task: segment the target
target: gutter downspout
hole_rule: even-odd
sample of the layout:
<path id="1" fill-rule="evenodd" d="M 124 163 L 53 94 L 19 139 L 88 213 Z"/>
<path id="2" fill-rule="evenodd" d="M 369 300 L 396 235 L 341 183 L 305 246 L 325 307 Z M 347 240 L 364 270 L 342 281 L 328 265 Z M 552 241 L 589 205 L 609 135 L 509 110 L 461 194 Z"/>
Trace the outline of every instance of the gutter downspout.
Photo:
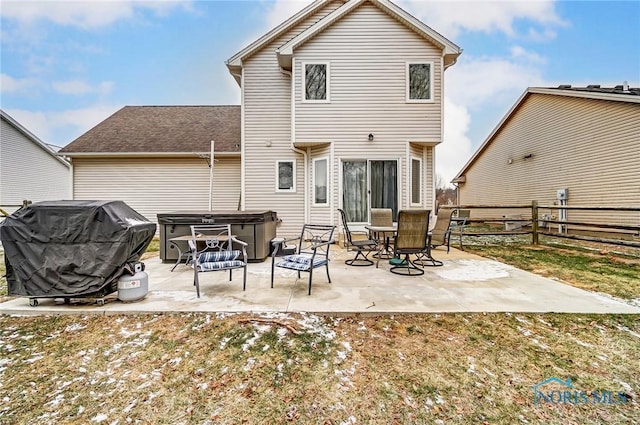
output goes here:
<path id="1" fill-rule="evenodd" d="M 295 68 L 295 58 L 292 58 L 292 71 L 288 71 L 280 67 L 280 72 L 290 77 L 291 81 L 291 129 L 290 144 L 291 150 L 303 156 L 304 162 L 303 174 L 304 188 L 304 223 L 309 223 L 309 203 L 307 178 L 308 168 L 308 155 L 306 151 L 295 147 L 294 143 L 295 137 L 295 78 L 293 77 Z"/>

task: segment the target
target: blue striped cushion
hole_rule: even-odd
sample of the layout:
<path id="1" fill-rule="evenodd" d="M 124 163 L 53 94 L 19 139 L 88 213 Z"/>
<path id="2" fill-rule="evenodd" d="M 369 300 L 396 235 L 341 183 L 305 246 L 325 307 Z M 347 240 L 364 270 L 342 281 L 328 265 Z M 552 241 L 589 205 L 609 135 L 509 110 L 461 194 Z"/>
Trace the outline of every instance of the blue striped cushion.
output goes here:
<path id="1" fill-rule="evenodd" d="M 214 251 L 204 252 L 198 255 L 198 263 L 221 262 L 237 260 L 241 255 L 241 250 L 226 250 L 224 251 Z"/>
<path id="2" fill-rule="evenodd" d="M 226 269 L 244 267 L 246 263 L 236 260 L 231 261 L 225 261 L 207 262 L 199 263 L 198 266 L 201 271 L 205 271 L 222 270 Z"/>
<path id="3" fill-rule="evenodd" d="M 311 256 L 301 255 L 289 255 L 283 257 L 283 261 L 276 263 L 276 266 L 290 269 L 299 270 L 309 270 L 311 263 Z M 325 257 L 318 257 L 314 259 L 313 268 L 325 265 L 329 262 Z"/>

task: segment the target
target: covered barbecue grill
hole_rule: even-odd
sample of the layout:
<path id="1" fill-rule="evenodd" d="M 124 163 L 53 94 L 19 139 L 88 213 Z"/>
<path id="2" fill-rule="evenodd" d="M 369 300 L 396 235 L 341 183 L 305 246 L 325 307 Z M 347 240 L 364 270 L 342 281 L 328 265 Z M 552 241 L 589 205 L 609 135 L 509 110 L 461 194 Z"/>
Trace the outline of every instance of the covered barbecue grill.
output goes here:
<path id="1" fill-rule="evenodd" d="M 155 235 L 156 225 L 135 211 L 122 201 L 50 201 L 36 203 L 15 212 L 0 225 L 0 239 L 5 249 L 5 261 L 9 295 L 28 296 L 33 301 L 37 298 L 51 298 L 102 297 L 117 290 L 118 277 L 126 273 L 134 275 L 140 266 L 138 261 Z"/>

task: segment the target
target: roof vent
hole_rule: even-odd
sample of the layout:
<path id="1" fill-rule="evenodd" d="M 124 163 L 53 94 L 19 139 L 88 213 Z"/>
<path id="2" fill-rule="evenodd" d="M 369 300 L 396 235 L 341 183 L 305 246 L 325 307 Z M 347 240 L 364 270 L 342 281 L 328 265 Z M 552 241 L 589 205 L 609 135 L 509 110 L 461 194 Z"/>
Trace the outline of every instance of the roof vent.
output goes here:
<path id="1" fill-rule="evenodd" d="M 570 89 L 572 87 L 569 83 L 569 85 L 559 85 L 558 88 L 561 89 Z"/>
<path id="2" fill-rule="evenodd" d="M 623 86 L 621 85 L 617 85 L 613 88 L 616 90 L 623 90 Z"/>
<path id="3" fill-rule="evenodd" d="M 592 84 L 594 85 L 588 85 L 587 88 L 593 89 L 597 89 L 601 88 L 601 86 L 599 85 Z"/>

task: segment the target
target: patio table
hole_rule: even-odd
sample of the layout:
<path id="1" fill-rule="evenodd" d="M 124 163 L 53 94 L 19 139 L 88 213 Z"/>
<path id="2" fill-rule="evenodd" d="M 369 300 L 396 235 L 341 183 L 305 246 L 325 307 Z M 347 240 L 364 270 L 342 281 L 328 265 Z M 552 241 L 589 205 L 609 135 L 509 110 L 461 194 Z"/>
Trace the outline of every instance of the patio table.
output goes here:
<path id="1" fill-rule="evenodd" d="M 392 237 L 397 231 L 397 225 L 389 226 L 377 226 L 367 225 L 364 227 L 375 235 L 375 239 L 377 243 L 377 252 L 373 255 L 377 259 L 376 264 L 376 268 L 378 267 L 380 258 L 388 259 L 392 257 L 393 253 L 389 251 L 389 244 L 388 242 L 389 238 L 388 233 Z"/>

